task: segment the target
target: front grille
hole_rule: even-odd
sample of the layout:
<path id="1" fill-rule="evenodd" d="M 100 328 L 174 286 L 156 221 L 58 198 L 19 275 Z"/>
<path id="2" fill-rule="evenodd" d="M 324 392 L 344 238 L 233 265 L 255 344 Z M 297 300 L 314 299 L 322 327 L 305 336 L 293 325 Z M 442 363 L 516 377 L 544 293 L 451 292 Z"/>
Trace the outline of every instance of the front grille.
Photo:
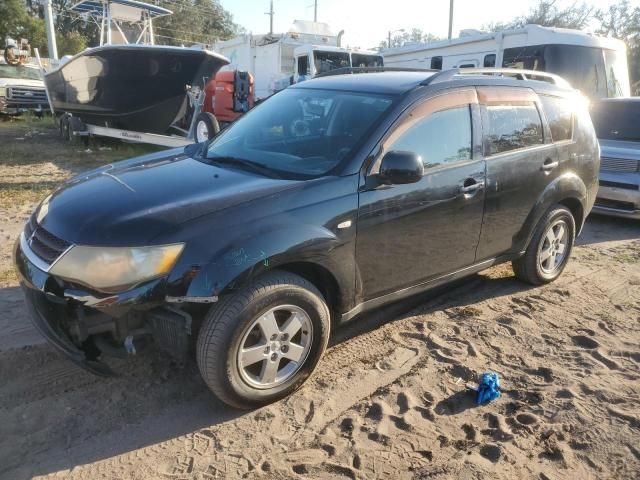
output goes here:
<path id="1" fill-rule="evenodd" d="M 632 212 L 635 210 L 634 203 L 614 200 L 600 198 L 598 197 L 595 202 L 595 206 L 627 211 Z"/>
<path id="2" fill-rule="evenodd" d="M 601 170 L 621 172 L 636 172 L 640 171 L 640 161 L 636 160 L 624 159 L 613 158 L 607 157 L 601 157 Z"/>
<path id="3" fill-rule="evenodd" d="M 34 214 L 32 215 L 26 225 L 24 231 L 25 238 L 29 246 L 34 254 L 49 265 L 53 264 L 72 244 L 61 239 L 46 230 L 37 224 Z"/>
<path id="4" fill-rule="evenodd" d="M 7 103 L 28 104 L 47 104 L 47 99 L 46 92 L 44 88 L 24 86 L 9 86 L 7 89 Z"/>
<path id="5" fill-rule="evenodd" d="M 639 190 L 639 186 L 635 184 L 631 184 L 604 180 L 600 180 L 599 183 L 600 186 L 617 188 L 631 190 Z"/>

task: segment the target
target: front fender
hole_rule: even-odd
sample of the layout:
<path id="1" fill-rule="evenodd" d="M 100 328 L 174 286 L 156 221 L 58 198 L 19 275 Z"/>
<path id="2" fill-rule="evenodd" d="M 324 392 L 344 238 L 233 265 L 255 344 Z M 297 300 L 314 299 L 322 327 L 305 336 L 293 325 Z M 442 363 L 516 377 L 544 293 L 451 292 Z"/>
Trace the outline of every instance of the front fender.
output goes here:
<path id="1" fill-rule="evenodd" d="M 514 243 L 516 245 L 519 252 L 524 252 L 528 246 L 534 233 L 536 226 L 547 211 L 552 205 L 568 201 L 578 201 L 583 212 L 588 210 L 585 208 L 588 201 L 588 196 L 587 187 L 579 176 L 571 172 L 566 172 L 549 183 L 538 199 L 527 218 Z M 577 220 L 580 224 L 576 224 L 577 232 L 580 231 L 584 218 L 584 214 L 582 219 Z"/>
<path id="2" fill-rule="evenodd" d="M 216 253 L 208 264 L 201 267 L 190 283 L 186 294 L 186 298 L 215 296 L 244 287 L 255 277 L 266 271 L 287 264 L 304 262 L 317 265 L 329 271 L 334 277 L 339 285 L 348 285 L 353 275 L 355 261 L 353 243 L 348 239 L 340 238 L 328 228 L 312 225 L 301 225 L 297 226 L 275 226 L 267 231 L 259 231 L 249 237 L 238 238 Z"/>

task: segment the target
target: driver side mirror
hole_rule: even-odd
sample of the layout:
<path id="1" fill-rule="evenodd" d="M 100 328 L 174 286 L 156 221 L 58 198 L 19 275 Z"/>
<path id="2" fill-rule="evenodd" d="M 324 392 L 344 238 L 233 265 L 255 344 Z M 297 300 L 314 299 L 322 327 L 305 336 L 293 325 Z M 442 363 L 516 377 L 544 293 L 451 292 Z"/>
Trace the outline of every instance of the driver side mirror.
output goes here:
<path id="1" fill-rule="evenodd" d="M 423 177 L 424 171 L 424 166 L 421 156 L 411 152 L 403 151 L 389 151 L 384 156 L 381 162 L 380 171 L 378 177 L 381 183 L 390 185 L 397 184 L 405 184 L 416 183 Z"/>

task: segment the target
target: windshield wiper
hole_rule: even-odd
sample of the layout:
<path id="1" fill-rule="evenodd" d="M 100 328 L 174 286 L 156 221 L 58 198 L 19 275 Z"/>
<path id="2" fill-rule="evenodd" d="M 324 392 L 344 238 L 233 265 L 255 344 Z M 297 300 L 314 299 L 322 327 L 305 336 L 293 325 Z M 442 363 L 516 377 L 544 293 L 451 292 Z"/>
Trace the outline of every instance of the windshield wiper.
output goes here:
<path id="1" fill-rule="evenodd" d="M 229 156 L 217 156 L 215 157 L 206 157 L 206 160 L 216 163 L 241 166 L 266 176 L 282 178 L 274 172 L 271 168 L 261 163 L 237 157 Z"/>

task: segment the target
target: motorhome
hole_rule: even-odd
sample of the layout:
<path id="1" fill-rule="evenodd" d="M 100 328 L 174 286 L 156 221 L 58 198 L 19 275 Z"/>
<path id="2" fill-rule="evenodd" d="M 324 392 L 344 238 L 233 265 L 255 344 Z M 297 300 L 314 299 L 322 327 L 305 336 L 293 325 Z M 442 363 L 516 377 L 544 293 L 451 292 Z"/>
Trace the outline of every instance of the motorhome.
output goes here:
<path id="1" fill-rule="evenodd" d="M 490 33 L 473 30 L 463 30 L 458 38 L 428 43 L 413 44 L 382 50 L 385 65 L 391 67 L 427 68 L 440 70 L 454 68 L 493 67 L 497 66 L 544 71 L 560 75 L 570 82 L 572 86 L 591 98 L 630 96 L 630 87 L 625 43 L 619 40 L 595 35 L 576 30 L 544 27 L 537 25 L 527 25 L 521 28 Z"/>
<path id="2" fill-rule="evenodd" d="M 232 70 L 247 71 L 255 78 L 255 96 L 257 100 L 265 98 L 293 83 L 303 81 L 334 69 L 346 67 L 383 67 L 383 58 L 378 52 L 341 47 L 342 32 L 335 34 L 326 23 L 296 20 L 285 34 L 264 34 L 260 35 L 244 34 L 225 41 L 217 42 L 214 46 L 215 51 L 227 57 L 231 63 L 222 70 Z"/>

